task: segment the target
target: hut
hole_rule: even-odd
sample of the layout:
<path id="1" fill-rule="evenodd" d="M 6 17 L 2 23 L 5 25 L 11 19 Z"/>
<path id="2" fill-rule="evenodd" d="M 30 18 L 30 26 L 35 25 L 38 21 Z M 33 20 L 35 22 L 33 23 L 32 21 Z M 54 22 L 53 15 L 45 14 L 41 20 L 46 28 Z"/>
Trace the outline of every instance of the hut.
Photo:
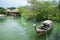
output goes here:
<path id="1" fill-rule="evenodd" d="M 20 12 L 16 9 L 10 10 L 12 9 L 6 9 L 5 13 L 6 11 L 6 15 L 11 16 L 21 16 Z"/>

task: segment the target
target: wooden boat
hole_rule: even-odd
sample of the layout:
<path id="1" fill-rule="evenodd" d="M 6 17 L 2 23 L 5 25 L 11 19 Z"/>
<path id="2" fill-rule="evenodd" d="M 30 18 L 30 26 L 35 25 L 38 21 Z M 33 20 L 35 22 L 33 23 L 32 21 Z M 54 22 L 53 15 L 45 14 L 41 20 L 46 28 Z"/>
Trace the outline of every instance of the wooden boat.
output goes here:
<path id="1" fill-rule="evenodd" d="M 50 20 L 45 20 L 47 21 L 43 21 L 40 26 L 35 26 L 35 29 L 38 35 L 41 35 L 45 33 L 51 29 L 52 27 L 52 21 Z"/>

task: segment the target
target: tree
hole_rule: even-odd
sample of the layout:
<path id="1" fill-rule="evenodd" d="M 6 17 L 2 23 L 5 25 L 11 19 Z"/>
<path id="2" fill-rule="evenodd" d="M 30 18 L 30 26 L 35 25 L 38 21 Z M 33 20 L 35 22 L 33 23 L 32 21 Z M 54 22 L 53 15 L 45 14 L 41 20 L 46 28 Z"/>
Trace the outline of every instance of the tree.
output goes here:
<path id="1" fill-rule="evenodd" d="M 58 3 L 58 8 L 60 11 L 60 0 Z"/>
<path id="2" fill-rule="evenodd" d="M 31 14 L 36 13 L 33 15 L 36 15 L 36 20 L 41 20 L 48 19 L 48 13 L 47 12 L 49 7 L 51 6 L 49 0 L 48 2 L 46 1 L 42 1 L 34 0 L 30 0 L 27 2 L 31 4 L 31 10 L 34 12 Z M 45 14 L 46 14 L 46 15 L 45 16 Z"/>
<path id="3" fill-rule="evenodd" d="M 8 8 L 7 9 L 13 10 L 17 8 L 15 7 L 10 7 Z"/>
<path id="4" fill-rule="evenodd" d="M 5 8 L 1 7 L 0 8 L 0 14 L 5 14 Z"/>
<path id="5" fill-rule="evenodd" d="M 60 3 L 59 4 L 57 4 L 57 2 L 55 0 L 52 0 L 52 2 L 51 1 L 38 1 L 38 0 L 28 0 L 28 2 L 31 5 L 25 6 L 24 8 L 20 8 L 20 12 L 21 10 L 24 10 L 22 11 L 23 16 L 25 17 L 26 19 L 31 19 L 32 20 L 32 19 L 36 19 L 37 21 L 41 21 L 41 20 L 47 20 L 47 19 L 56 20 L 57 21 L 60 20 L 59 16 L 60 17 L 60 12 L 59 12 L 59 9 L 60 9 Z M 58 6 L 57 6 L 58 5 Z"/>

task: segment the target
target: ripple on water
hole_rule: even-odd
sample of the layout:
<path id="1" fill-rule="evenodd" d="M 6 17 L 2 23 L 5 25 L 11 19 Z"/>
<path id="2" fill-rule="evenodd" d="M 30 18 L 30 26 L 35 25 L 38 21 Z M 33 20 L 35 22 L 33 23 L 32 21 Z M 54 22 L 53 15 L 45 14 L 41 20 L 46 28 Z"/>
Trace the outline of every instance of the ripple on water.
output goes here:
<path id="1" fill-rule="evenodd" d="M 14 20 L 14 17 L 8 17 L 6 20 L 1 23 L 0 24 L 0 40 L 46 40 L 46 34 L 42 35 L 43 36 L 38 37 L 35 31 L 34 27 L 33 27 L 31 22 L 28 22 L 21 18 L 22 19 L 15 18 Z M 48 40 L 60 40 L 60 30 L 59 32 L 60 28 L 59 25 L 60 27 L 60 23 L 54 22 L 53 29 L 51 33 L 49 34 L 48 32 L 49 38 L 48 36 Z"/>

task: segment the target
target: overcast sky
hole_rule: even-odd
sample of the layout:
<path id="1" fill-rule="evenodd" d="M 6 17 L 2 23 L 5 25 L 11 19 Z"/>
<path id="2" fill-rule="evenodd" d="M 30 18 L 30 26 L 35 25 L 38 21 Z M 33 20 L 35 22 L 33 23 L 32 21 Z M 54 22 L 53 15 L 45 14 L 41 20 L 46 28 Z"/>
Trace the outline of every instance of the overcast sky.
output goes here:
<path id="1" fill-rule="evenodd" d="M 28 4 L 27 1 L 28 0 L 0 0 L 0 7 L 13 7 L 24 6 Z M 46 1 L 47 0 L 45 0 L 45 1 Z"/>
<path id="2" fill-rule="evenodd" d="M 0 0 L 0 7 L 14 7 L 23 6 L 28 4 L 27 1 L 28 0 Z"/>

